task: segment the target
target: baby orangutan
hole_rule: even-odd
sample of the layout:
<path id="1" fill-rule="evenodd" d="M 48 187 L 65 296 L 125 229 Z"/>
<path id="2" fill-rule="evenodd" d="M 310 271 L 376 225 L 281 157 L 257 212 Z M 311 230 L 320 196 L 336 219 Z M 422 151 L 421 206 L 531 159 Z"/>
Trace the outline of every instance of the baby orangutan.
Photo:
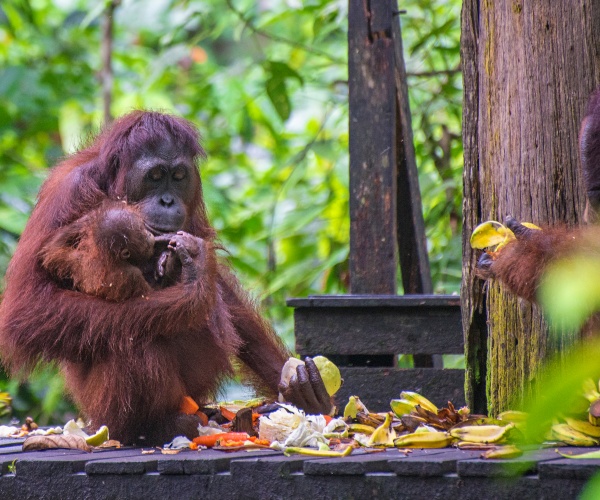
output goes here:
<path id="1" fill-rule="evenodd" d="M 141 267 L 149 262 L 154 252 L 155 239 L 152 233 L 146 229 L 143 219 L 134 208 L 122 202 L 107 200 L 90 213 L 57 231 L 53 237 L 43 248 L 41 252 L 42 265 L 58 280 L 71 283 L 73 288 L 81 292 L 111 301 L 121 302 L 130 298 L 147 295 L 151 289 L 142 272 Z"/>

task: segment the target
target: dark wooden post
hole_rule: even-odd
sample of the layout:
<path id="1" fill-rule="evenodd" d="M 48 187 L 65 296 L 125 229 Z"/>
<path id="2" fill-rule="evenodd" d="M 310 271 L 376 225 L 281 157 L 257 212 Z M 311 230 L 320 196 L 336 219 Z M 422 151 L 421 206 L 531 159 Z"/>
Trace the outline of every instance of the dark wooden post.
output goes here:
<path id="1" fill-rule="evenodd" d="M 400 26 L 395 0 L 350 0 L 349 20 L 350 186 L 350 291 L 354 294 L 397 294 L 397 267 L 399 250 L 404 292 L 414 294 L 432 293 L 432 289 L 414 149 Z"/>
<path id="2" fill-rule="evenodd" d="M 392 23 L 392 35 L 394 46 L 395 59 L 396 115 L 397 194 L 397 236 L 404 294 L 429 294 L 433 293 L 430 271 L 417 167 L 414 148 L 410 109 L 400 23 L 395 17 Z"/>
<path id="3" fill-rule="evenodd" d="M 349 90 L 350 210 L 350 293 L 355 294 L 396 294 L 397 288 L 397 216 L 395 207 L 397 166 L 396 159 L 396 101 L 394 63 L 394 48 L 391 36 L 391 25 L 394 18 L 390 0 L 350 0 L 349 11 Z"/>

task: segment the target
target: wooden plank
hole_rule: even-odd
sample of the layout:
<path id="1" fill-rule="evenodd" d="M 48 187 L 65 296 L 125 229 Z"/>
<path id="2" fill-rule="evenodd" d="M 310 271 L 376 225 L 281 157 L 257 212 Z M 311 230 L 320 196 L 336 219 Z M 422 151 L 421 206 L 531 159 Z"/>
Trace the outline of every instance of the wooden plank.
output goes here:
<path id="1" fill-rule="evenodd" d="M 278 456 L 258 457 L 247 459 L 237 459 L 232 461 L 230 465 L 230 472 L 234 478 L 242 477 L 250 479 L 252 481 L 259 481 L 269 475 L 284 478 L 286 478 L 295 473 L 303 472 L 304 462 L 310 460 L 322 460 L 322 458 L 311 457 L 300 455 L 290 455 L 292 456 L 276 455 Z"/>
<path id="2" fill-rule="evenodd" d="M 456 369 L 437 369 L 433 368 L 407 369 L 355 367 L 339 367 L 344 383 L 334 398 L 338 405 L 343 408 L 351 395 L 358 395 L 370 411 L 390 411 L 389 403 L 391 399 L 398 398 L 402 390 L 409 390 L 419 392 L 439 406 L 444 406 L 450 400 L 457 408 L 465 404 L 464 397 L 464 370 Z"/>
<path id="3" fill-rule="evenodd" d="M 576 479 L 585 480 L 589 479 L 600 470 L 600 459 L 581 459 L 563 458 L 558 453 L 554 453 L 554 459 L 538 463 L 538 473 L 541 479 Z M 562 454 L 577 455 L 594 451 L 598 449 L 587 448 L 561 447 L 559 450 Z"/>
<path id="4" fill-rule="evenodd" d="M 489 478 L 496 477 L 515 477 L 527 474 L 533 474 L 537 473 L 538 462 L 544 460 L 551 460 L 556 459 L 557 455 L 554 449 L 545 449 L 526 452 L 520 457 L 514 459 L 506 460 L 497 459 L 491 460 L 482 459 L 464 460 L 457 463 L 457 474 L 462 477 L 469 476 L 476 476 Z"/>
<path id="5" fill-rule="evenodd" d="M 456 472 L 456 465 L 458 461 L 468 459 L 479 457 L 482 451 L 474 451 L 451 449 L 433 449 L 431 450 L 423 450 L 424 453 L 418 454 L 412 453 L 407 456 L 406 459 L 390 460 L 389 464 L 390 470 L 401 476 L 409 476 L 434 477 Z"/>
<path id="6" fill-rule="evenodd" d="M 397 111 L 396 124 L 397 188 L 397 234 L 398 248 L 404 293 L 421 293 L 428 294 L 433 293 L 427 247 L 418 176 L 413 139 L 412 125 L 402 41 L 402 36 L 399 15 L 392 20 L 392 34 L 395 61 L 394 72 L 396 91 L 396 107 Z"/>
<path id="7" fill-rule="evenodd" d="M 87 475 L 138 475 L 157 471 L 157 465 L 158 461 L 162 455 L 158 449 L 154 454 L 149 455 L 126 457 L 120 457 L 111 459 L 95 460 L 86 463 L 84 469 Z"/>
<path id="8" fill-rule="evenodd" d="M 296 308 L 305 307 L 347 308 L 362 307 L 371 307 L 375 308 L 386 307 L 392 307 L 400 309 L 408 308 L 423 307 L 431 308 L 442 307 L 460 308 L 461 303 L 459 295 L 449 295 L 441 294 L 437 295 L 419 294 L 393 295 L 368 295 L 355 294 L 351 295 L 312 295 L 305 298 L 289 298 L 286 302 L 288 306 Z"/>
<path id="9" fill-rule="evenodd" d="M 423 307 L 406 308 L 382 307 L 374 308 L 363 307 L 343 308 L 296 308 L 294 312 L 296 343 L 296 350 L 301 354 L 411 354 L 417 353 L 434 354 L 464 354 L 460 309 L 456 307 Z"/>
<path id="10" fill-rule="evenodd" d="M 203 450 L 198 453 L 181 454 L 172 456 L 167 460 L 159 460 L 157 468 L 158 472 L 165 475 L 196 474 L 215 474 L 223 472 L 228 472 L 232 460 L 241 458 L 264 457 L 275 455 L 281 455 L 281 452 L 277 452 L 273 450 L 267 450 L 231 452 L 225 452 L 213 450 Z"/>
<path id="11" fill-rule="evenodd" d="M 348 18 L 349 113 L 350 189 L 350 293 L 385 294 L 396 294 L 397 243 L 396 238 L 396 175 L 395 136 L 396 120 L 395 105 L 394 56 L 391 36 L 392 6 L 390 0 L 350 0 Z"/>
<path id="12" fill-rule="evenodd" d="M 379 473 L 386 472 L 390 472 L 388 462 L 391 457 L 398 458 L 399 452 L 394 449 L 368 454 L 355 452 L 351 455 L 347 457 L 308 461 L 304 463 L 303 471 L 305 475 L 330 476 L 346 476 L 363 475 L 374 472 Z"/>
<path id="13" fill-rule="evenodd" d="M 24 438 L 0 438 L 0 453 L 2 453 L 4 448 L 9 447 L 15 446 L 16 445 L 20 445 L 24 442 Z"/>
<path id="14" fill-rule="evenodd" d="M 129 449 L 104 451 L 96 451 L 92 453 L 80 452 L 76 450 L 62 450 L 58 453 L 51 456 L 45 455 L 48 452 L 37 452 L 25 453 L 21 456 L 17 457 L 16 470 L 17 477 L 50 477 L 55 475 L 70 474 L 84 472 L 86 463 L 95 460 L 100 460 L 114 458 L 121 458 L 132 456 L 141 456 L 141 449 Z"/>

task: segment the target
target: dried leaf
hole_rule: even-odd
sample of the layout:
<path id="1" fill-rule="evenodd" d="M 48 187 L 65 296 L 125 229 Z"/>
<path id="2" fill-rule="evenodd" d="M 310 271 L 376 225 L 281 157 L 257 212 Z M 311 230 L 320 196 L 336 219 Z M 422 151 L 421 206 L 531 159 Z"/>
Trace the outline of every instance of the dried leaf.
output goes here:
<path id="1" fill-rule="evenodd" d="M 172 455 L 180 453 L 181 449 L 161 449 L 161 453 L 167 455 Z"/>
<path id="2" fill-rule="evenodd" d="M 121 447 L 121 443 L 119 441 L 115 440 L 110 440 L 106 441 L 102 444 L 97 447 L 99 448 L 119 448 Z"/>
<path id="3" fill-rule="evenodd" d="M 27 438 L 23 444 L 23 451 L 31 451 L 62 448 L 69 449 L 78 449 L 87 452 L 91 452 L 91 448 L 82 437 L 74 435 L 48 435 L 44 436 L 32 436 Z"/>

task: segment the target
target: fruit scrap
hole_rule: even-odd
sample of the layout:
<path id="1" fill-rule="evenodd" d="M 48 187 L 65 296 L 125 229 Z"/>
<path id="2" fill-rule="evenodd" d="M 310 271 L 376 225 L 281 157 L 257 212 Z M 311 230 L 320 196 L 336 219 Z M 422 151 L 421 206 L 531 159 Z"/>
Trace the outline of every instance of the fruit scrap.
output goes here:
<path id="1" fill-rule="evenodd" d="M 396 448 L 444 448 L 450 445 L 453 440 L 452 436 L 445 432 L 415 432 L 401 436 L 392 442 Z"/>
<path id="2" fill-rule="evenodd" d="M 361 424 L 370 426 L 376 428 L 382 425 L 385 420 L 385 416 L 382 416 L 376 413 L 366 413 L 359 411 L 356 416 L 356 420 Z"/>
<path id="3" fill-rule="evenodd" d="M 182 401 L 179 412 L 188 415 L 192 415 L 196 413 L 199 409 L 198 404 L 189 396 L 185 396 Z"/>
<path id="4" fill-rule="evenodd" d="M 504 439 L 515 426 L 514 424 L 510 423 L 506 426 L 490 425 L 468 425 L 450 429 L 450 435 L 462 441 L 487 444 L 490 443 L 497 443 Z"/>
<path id="5" fill-rule="evenodd" d="M 32 417 L 26 417 L 25 421 L 21 428 L 22 431 L 30 432 L 34 430 L 38 429 L 38 426 L 34 421 Z"/>
<path id="6" fill-rule="evenodd" d="M 551 434 L 554 439 L 561 441 L 568 445 L 585 447 L 598 445 L 598 440 L 595 439 L 574 429 L 567 424 L 556 424 L 551 427 Z"/>
<path id="7" fill-rule="evenodd" d="M 357 417 L 358 412 L 368 413 L 367 409 L 358 396 L 350 396 L 347 404 L 345 407 L 343 417 L 345 419 L 349 418 L 353 418 L 353 419 Z"/>
<path id="8" fill-rule="evenodd" d="M 600 427 L 593 425 L 587 421 L 579 420 L 574 418 L 566 417 L 565 420 L 568 425 L 575 430 L 593 438 L 600 438 Z"/>
<path id="9" fill-rule="evenodd" d="M 507 445 L 505 446 L 499 446 L 482 453 L 481 458 L 488 459 L 510 459 L 520 457 L 523 453 L 523 451 L 517 447 L 513 445 Z"/>
<path id="10" fill-rule="evenodd" d="M 563 457 L 567 458 L 578 459 L 600 459 L 600 450 L 596 450 L 594 451 L 576 455 L 565 454 L 560 452 L 557 448 L 555 451 L 560 455 Z"/>
<path id="11" fill-rule="evenodd" d="M 471 247 L 475 249 L 490 249 L 494 253 L 500 251 L 508 243 L 516 238 L 512 231 L 499 222 L 491 220 L 479 224 L 473 231 L 471 235 L 470 242 Z M 530 229 L 540 230 L 541 228 L 532 223 L 522 221 L 522 225 Z"/>
<path id="12" fill-rule="evenodd" d="M 201 436 L 195 437 L 192 441 L 196 444 L 200 446 L 211 447 L 215 446 L 220 440 L 227 441 L 225 440 L 241 441 L 245 441 L 250 437 L 247 433 L 243 432 L 231 432 L 229 433 L 221 433 Z"/>
<path id="13" fill-rule="evenodd" d="M 284 449 L 284 454 L 287 456 L 293 454 L 299 454 L 308 456 L 319 457 L 323 457 L 336 458 L 349 456 L 353 450 L 353 446 L 348 446 L 345 450 L 341 452 L 337 451 L 325 450 L 316 450 L 312 448 L 292 447 L 288 447 Z"/>
<path id="14" fill-rule="evenodd" d="M 498 415 L 498 420 L 510 422 L 517 424 L 518 423 L 525 423 L 528 417 L 528 413 L 520 411 L 513 410 L 509 410 L 503 412 Z"/>
<path id="15" fill-rule="evenodd" d="M 393 415 L 391 412 L 388 412 L 382 425 L 374 430 L 370 437 L 369 442 L 369 446 L 375 446 L 394 447 L 394 439 L 396 438 L 396 434 L 395 430 L 391 427 Z"/>
<path id="16" fill-rule="evenodd" d="M 230 421 L 233 421 L 236 416 L 236 412 L 231 411 L 224 407 L 225 406 L 221 406 L 220 405 L 219 410 L 222 416 L 226 419 Z"/>
<path id="17" fill-rule="evenodd" d="M 348 427 L 348 432 L 351 433 L 359 433 L 369 435 L 373 434 L 375 430 L 375 428 L 371 426 L 362 424 L 350 424 Z"/>
<path id="18" fill-rule="evenodd" d="M 401 417 L 404 415 L 410 414 L 413 410 L 416 405 L 414 402 L 409 401 L 405 399 L 392 399 L 390 402 L 390 406 L 392 410 L 396 416 Z"/>
<path id="19" fill-rule="evenodd" d="M 414 403 L 415 406 L 418 405 L 427 410 L 437 415 L 438 409 L 433 403 L 423 396 L 415 392 L 406 391 L 402 391 L 400 397 L 409 402 Z"/>
<path id="20" fill-rule="evenodd" d="M 93 446 L 99 446 L 109 440 L 109 431 L 107 426 L 103 425 L 98 430 L 94 435 L 88 436 L 85 440 L 88 445 Z"/>

